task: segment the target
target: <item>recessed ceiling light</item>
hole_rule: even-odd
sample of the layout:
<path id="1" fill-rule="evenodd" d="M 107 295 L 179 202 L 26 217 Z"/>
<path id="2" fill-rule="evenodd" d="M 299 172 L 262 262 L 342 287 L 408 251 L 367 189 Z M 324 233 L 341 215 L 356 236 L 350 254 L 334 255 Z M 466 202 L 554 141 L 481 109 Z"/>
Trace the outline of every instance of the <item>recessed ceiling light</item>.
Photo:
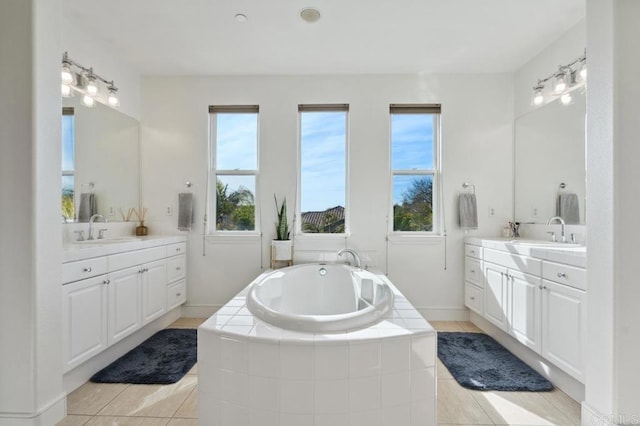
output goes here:
<path id="1" fill-rule="evenodd" d="M 308 7 L 310 8 L 305 8 L 300 11 L 300 17 L 305 21 L 309 23 L 313 23 L 318 21 L 320 18 L 320 12 L 318 9 L 312 8 Z"/>
<path id="2" fill-rule="evenodd" d="M 236 21 L 241 22 L 246 22 L 247 20 L 247 16 L 239 13 L 240 14 L 236 14 L 235 17 Z"/>

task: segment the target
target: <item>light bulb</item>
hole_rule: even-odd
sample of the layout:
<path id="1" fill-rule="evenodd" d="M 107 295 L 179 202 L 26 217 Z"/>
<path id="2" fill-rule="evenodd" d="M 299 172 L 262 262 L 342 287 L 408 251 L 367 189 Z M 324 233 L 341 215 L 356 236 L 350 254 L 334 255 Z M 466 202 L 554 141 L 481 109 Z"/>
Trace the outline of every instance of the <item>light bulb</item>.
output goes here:
<path id="1" fill-rule="evenodd" d="M 98 91 L 98 88 L 96 79 L 93 75 L 89 75 L 87 78 L 87 83 L 86 90 L 89 95 L 93 96 L 97 95 Z"/>
<path id="2" fill-rule="evenodd" d="M 533 104 L 536 106 L 539 106 L 543 104 L 544 100 L 543 88 L 542 86 L 538 86 L 534 88 Z"/>
<path id="3" fill-rule="evenodd" d="M 84 95 L 83 98 L 83 104 L 88 107 L 93 107 L 95 104 L 95 100 L 92 96 L 86 95 Z"/>
<path id="4" fill-rule="evenodd" d="M 72 72 L 68 63 L 63 63 L 62 69 L 61 72 L 61 79 L 64 84 L 71 84 L 74 80 Z"/>
<path id="5" fill-rule="evenodd" d="M 563 92 L 567 87 L 566 78 L 564 72 L 559 72 L 555 75 L 554 80 L 554 93 L 559 94 Z"/>
<path id="6" fill-rule="evenodd" d="M 565 105 L 569 105 L 572 101 L 572 97 L 570 93 L 564 93 L 560 98 L 562 104 Z"/>
<path id="7" fill-rule="evenodd" d="M 71 97 L 72 95 L 71 87 L 67 84 L 62 84 L 61 87 L 61 95 L 64 97 Z"/>
<path id="8" fill-rule="evenodd" d="M 111 85 L 108 89 L 109 90 L 108 101 L 109 105 L 113 107 L 115 107 L 119 106 L 119 99 L 117 95 L 117 91 L 118 89 Z"/>

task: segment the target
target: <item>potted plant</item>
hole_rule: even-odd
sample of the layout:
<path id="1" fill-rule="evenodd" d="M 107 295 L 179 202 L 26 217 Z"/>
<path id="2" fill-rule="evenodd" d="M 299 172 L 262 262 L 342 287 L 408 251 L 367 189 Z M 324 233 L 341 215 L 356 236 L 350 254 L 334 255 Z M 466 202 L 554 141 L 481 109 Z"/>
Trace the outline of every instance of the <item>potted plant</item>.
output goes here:
<path id="1" fill-rule="evenodd" d="M 274 262 L 280 262 L 284 261 L 290 264 L 292 263 L 292 241 L 290 238 L 290 234 L 287 217 L 286 198 L 284 198 L 282 204 L 278 204 L 277 198 L 274 193 L 277 216 L 277 220 L 275 224 L 276 230 L 276 238 L 272 242 L 272 267 L 274 266 Z"/>

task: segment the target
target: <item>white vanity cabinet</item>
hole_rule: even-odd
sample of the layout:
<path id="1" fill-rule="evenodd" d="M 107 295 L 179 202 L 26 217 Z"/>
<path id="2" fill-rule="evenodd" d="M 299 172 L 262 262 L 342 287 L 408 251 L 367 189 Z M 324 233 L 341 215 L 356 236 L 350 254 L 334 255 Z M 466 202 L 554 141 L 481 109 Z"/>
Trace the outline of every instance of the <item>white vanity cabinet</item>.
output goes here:
<path id="1" fill-rule="evenodd" d="M 180 284 L 181 294 L 186 294 L 186 276 L 183 272 L 180 276 L 180 282 L 169 281 L 167 275 L 167 267 L 175 268 L 175 256 L 167 257 L 169 247 L 174 247 L 176 243 L 144 248 L 126 250 L 125 244 L 120 252 L 107 251 L 106 255 L 69 262 L 63 264 L 63 315 L 64 368 L 66 372 L 129 335 L 184 302 L 184 298 L 167 303 L 168 285 Z M 180 241 L 181 253 L 181 265 L 186 263 L 186 243 Z"/>
<path id="2" fill-rule="evenodd" d="M 186 252 L 186 243 L 178 243 L 167 246 L 167 276 L 166 299 L 167 310 L 170 310 L 186 301 L 186 257 L 184 253 Z"/>
<path id="3" fill-rule="evenodd" d="M 482 259 L 482 247 L 469 244 L 465 244 L 465 304 L 472 310 L 481 315 L 484 313 L 483 288 L 484 284 Z"/>
<path id="4" fill-rule="evenodd" d="M 586 307 L 585 303 L 586 275 L 584 268 L 564 264 L 534 257 L 530 251 L 527 255 L 518 254 L 516 250 L 503 244 L 501 250 L 499 245 L 480 247 L 481 258 L 475 258 L 468 255 L 471 244 L 465 246 L 465 304 L 488 321 L 578 380 L 584 382 L 583 353 L 585 333 Z M 472 284 L 469 278 L 469 270 L 477 268 L 478 262 L 481 262 L 483 274 L 483 286 Z M 471 296 L 476 298 L 480 295 L 483 300 L 483 310 L 480 311 Z"/>

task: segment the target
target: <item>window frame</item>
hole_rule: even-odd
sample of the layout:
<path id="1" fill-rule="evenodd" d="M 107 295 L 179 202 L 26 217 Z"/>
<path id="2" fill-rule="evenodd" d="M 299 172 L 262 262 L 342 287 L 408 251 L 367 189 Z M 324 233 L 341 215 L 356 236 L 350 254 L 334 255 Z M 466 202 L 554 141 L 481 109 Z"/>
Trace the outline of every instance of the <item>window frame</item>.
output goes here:
<path id="1" fill-rule="evenodd" d="M 390 195 L 388 229 L 388 235 L 394 237 L 439 237 L 443 235 L 443 220 L 441 216 L 440 204 L 441 190 L 440 186 L 441 176 L 441 104 L 390 104 L 389 113 L 389 168 L 390 172 L 389 187 Z M 429 114 L 434 116 L 433 149 L 433 169 L 393 169 L 393 114 Z M 432 176 L 432 231 L 394 231 L 394 180 L 395 176 Z"/>
<path id="2" fill-rule="evenodd" d="M 210 237 L 231 237 L 235 239 L 243 237 L 255 237 L 261 235 L 260 223 L 259 182 L 260 148 L 260 118 L 259 105 L 209 105 L 209 146 L 208 165 L 207 222 L 206 235 Z M 256 169 L 217 169 L 217 113 L 256 113 Z M 218 176 L 254 176 L 255 181 L 254 202 L 254 229 L 245 231 L 237 230 L 217 230 L 217 196 L 216 185 Z"/>
<path id="3" fill-rule="evenodd" d="M 295 212 L 296 216 L 294 235 L 298 238 L 307 238 L 338 239 L 342 240 L 346 237 L 350 236 L 350 187 L 349 183 L 350 177 L 349 157 L 350 147 L 350 135 L 349 104 L 298 104 L 298 111 L 297 173 L 297 188 Z M 302 198 L 302 114 L 310 112 L 345 112 L 344 153 L 345 177 L 344 185 L 345 190 L 344 209 L 344 232 L 338 233 L 324 233 L 302 232 L 302 212 L 301 208 Z"/>

